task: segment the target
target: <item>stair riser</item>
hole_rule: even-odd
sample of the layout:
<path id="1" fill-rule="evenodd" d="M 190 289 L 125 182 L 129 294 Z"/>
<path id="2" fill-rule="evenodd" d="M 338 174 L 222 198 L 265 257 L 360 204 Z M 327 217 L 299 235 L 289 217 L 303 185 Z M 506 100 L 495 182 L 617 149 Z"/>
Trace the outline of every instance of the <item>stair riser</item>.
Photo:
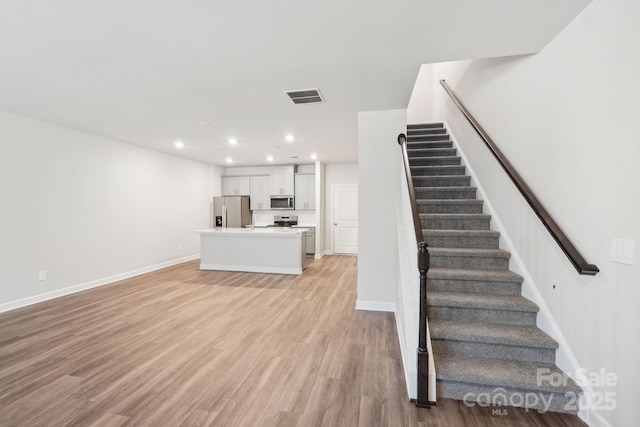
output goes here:
<path id="1" fill-rule="evenodd" d="M 477 257 L 471 256 L 467 257 L 453 256 L 440 256 L 432 252 L 430 258 L 430 265 L 434 268 L 459 269 L 488 270 L 508 270 L 509 261 L 508 258 L 496 257 Z"/>
<path id="2" fill-rule="evenodd" d="M 442 123 L 422 123 L 420 124 L 408 124 L 407 126 L 407 130 L 408 132 L 426 129 L 444 129 L 444 124 Z"/>
<path id="3" fill-rule="evenodd" d="M 536 326 L 536 312 L 531 312 L 500 310 L 453 307 L 433 306 L 430 305 L 428 310 L 430 319 L 455 320 L 460 320 L 480 322 L 513 325 Z"/>
<path id="4" fill-rule="evenodd" d="M 465 166 L 455 166 L 433 167 L 417 167 L 413 166 L 411 169 L 411 173 L 414 178 L 422 176 L 465 176 Z"/>
<path id="5" fill-rule="evenodd" d="M 419 187 L 415 187 L 414 189 L 417 199 L 476 199 L 476 188 L 472 187 L 466 188 L 439 188 Z"/>
<path id="6" fill-rule="evenodd" d="M 407 138 L 412 137 L 426 135 L 430 135 L 447 134 L 447 133 L 446 129 L 442 128 L 430 128 L 428 129 L 412 129 L 407 131 Z"/>
<path id="7" fill-rule="evenodd" d="M 442 201 L 432 201 L 425 203 L 419 203 L 418 208 L 420 213 L 443 213 L 480 214 L 483 210 L 483 205 L 480 203 L 469 202 L 469 203 L 462 202 L 456 203 L 452 203 L 449 201 L 444 200 Z"/>
<path id="8" fill-rule="evenodd" d="M 461 157 L 454 156 L 452 157 L 425 157 L 421 158 L 419 157 L 409 158 L 410 166 L 439 166 L 456 165 L 460 165 L 461 161 Z"/>
<path id="9" fill-rule="evenodd" d="M 450 137 L 446 134 L 428 134 L 416 135 L 410 134 L 412 135 L 407 135 L 407 142 L 409 143 L 413 142 L 436 141 L 448 141 Z"/>
<path id="10" fill-rule="evenodd" d="M 454 357 L 458 356 L 478 358 L 486 358 L 550 364 L 555 364 L 555 349 L 496 344 L 443 340 L 432 337 L 431 344 L 434 352 L 445 357 Z"/>
<path id="11" fill-rule="evenodd" d="M 417 141 L 409 142 L 407 146 L 407 150 L 416 149 L 431 149 L 442 148 L 449 149 L 453 148 L 453 142 L 444 140 L 442 141 Z"/>
<path id="12" fill-rule="evenodd" d="M 489 397 L 489 403 L 495 402 L 498 405 L 503 405 L 494 409 L 508 410 L 508 406 L 516 406 L 532 410 L 566 413 L 575 415 L 577 411 L 571 404 L 574 399 L 570 397 L 565 397 L 563 393 L 552 393 L 533 391 L 527 391 L 497 387 L 487 386 L 480 386 L 473 384 L 438 380 L 436 389 L 439 397 L 465 401 L 466 402 L 477 402 L 476 396 Z M 487 405 L 485 400 L 483 406 Z"/>
<path id="13" fill-rule="evenodd" d="M 471 177 L 469 176 L 447 176 L 443 177 L 423 176 L 413 176 L 413 182 L 414 186 L 423 187 L 456 187 L 469 186 Z"/>
<path id="14" fill-rule="evenodd" d="M 476 280 L 478 281 L 466 280 L 442 279 L 434 279 L 428 278 L 427 283 L 428 292 L 432 291 L 443 292 L 478 293 L 484 294 L 499 295 L 514 296 L 521 295 L 521 283 L 513 282 L 495 282 Z"/>
<path id="15" fill-rule="evenodd" d="M 427 230 L 424 233 L 427 244 L 431 247 L 444 247 L 453 248 L 451 247 L 464 248 L 493 249 L 498 249 L 499 245 L 499 237 L 469 237 L 439 236 L 429 236 Z"/>
<path id="16" fill-rule="evenodd" d="M 451 157 L 456 156 L 456 148 L 443 148 L 425 149 L 419 148 L 421 149 L 409 149 L 408 147 L 407 152 L 409 157 Z"/>
<path id="17" fill-rule="evenodd" d="M 490 223 L 490 219 L 485 218 L 475 219 L 454 219 L 440 218 L 436 219 L 432 218 L 421 218 L 422 228 L 426 229 L 447 230 L 489 230 Z"/>

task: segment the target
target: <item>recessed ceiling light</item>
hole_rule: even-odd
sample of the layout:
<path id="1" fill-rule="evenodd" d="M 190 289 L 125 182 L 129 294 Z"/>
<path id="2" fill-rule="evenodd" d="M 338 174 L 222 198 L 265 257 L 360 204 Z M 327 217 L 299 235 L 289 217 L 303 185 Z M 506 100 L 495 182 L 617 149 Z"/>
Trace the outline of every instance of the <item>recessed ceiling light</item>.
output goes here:
<path id="1" fill-rule="evenodd" d="M 228 157 L 225 159 L 226 163 L 232 163 L 232 158 L 230 157 Z"/>
<path id="2" fill-rule="evenodd" d="M 207 121 L 200 121 L 199 124 L 205 126 L 209 125 L 210 123 Z"/>
<path id="3" fill-rule="evenodd" d="M 182 148 L 184 147 L 184 143 L 181 141 L 178 140 L 173 143 L 173 145 L 177 148 Z"/>
<path id="4" fill-rule="evenodd" d="M 239 141 L 235 138 L 229 138 L 228 141 L 230 145 L 236 145 L 238 142 Z"/>
<path id="5" fill-rule="evenodd" d="M 294 135 L 289 134 L 285 136 L 285 140 L 288 142 L 293 142 L 295 139 Z"/>
<path id="6" fill-rule="evenodd" d="M 269 155 L 266 157 L 267 161 L 271 162 L 274 161 L 274 157 L 271 155 Z"/>
<path id="7" fill-rule="evenodd" d="M 310 158 L 313 160 L 317 160 L 318 157 L 317 156 L 314 152 L 313 154 L 311 154 Z"/>

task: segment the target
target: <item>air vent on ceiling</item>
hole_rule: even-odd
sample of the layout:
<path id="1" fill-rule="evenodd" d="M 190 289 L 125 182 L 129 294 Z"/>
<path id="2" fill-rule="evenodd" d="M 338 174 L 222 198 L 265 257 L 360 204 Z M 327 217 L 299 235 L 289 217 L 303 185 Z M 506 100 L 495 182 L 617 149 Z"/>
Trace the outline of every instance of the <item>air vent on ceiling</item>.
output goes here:
<path id="1" fill-rule="evenodd" d="M 318 89 L 305 89 L 301 90 L 287 91 L 285 92 L 295 104 L 321 103 L 325 102 Z"/>

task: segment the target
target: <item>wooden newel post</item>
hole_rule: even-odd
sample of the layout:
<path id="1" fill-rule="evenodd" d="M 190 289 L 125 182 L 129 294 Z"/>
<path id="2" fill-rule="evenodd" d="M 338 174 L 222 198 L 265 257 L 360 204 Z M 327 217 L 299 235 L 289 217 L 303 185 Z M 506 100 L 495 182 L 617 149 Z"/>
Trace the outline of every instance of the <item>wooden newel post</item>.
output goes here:
<path id="1" fill-rule="evenodd" d="M 417 394 L 416 405 L 422 407 L 430 407 L 428 392 L 428 377 L 429 355 L 427 349 L 427 302 L 426 291 L 427 273 L 430 262 L 428 248 L 426 242 L 419 242 L 418 247 L 418 267 L 420 279 L 420 294 L 419 298 L 420 302 L 419 317 L 419 342 L 417 352 Z"/>

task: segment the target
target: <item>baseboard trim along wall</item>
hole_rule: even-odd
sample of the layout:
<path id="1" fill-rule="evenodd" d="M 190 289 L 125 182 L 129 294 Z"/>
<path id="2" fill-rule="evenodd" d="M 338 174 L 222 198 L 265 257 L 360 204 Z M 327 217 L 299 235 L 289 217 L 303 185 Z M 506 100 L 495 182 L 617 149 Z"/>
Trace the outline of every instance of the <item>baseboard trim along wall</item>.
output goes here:
<path id="1" fill-rule="evenodd" d="M 134 270 L 116 275 L 84 283 L 22 299 L 0 304 L 0 313 L 42 302 L 101 286 L 147 273 L 182 263 L 200 258 L 200 253 L 187 256 Z"/>
<path id="2" fill-rule="evenodd" d="M 396 309 L 396 303 L 390 303 L 371 301 L 366 301 L 356 300 L 355 310 L 374 311 L 387 312 L 391 312 L 395 313 Z"/>
<path id="3" fill-rule="evenodd" d="M 402 365 L 405 378 L 405 382 L 407 397 L 409 399 L 416 399 L 416 393 L 411 391 L 417 390 L 417 371 L 410 372 L 410 369 L 407 365 L 407 360 L 409 360 L 405 352 L 405 345 L 399 345 L 402 361 Z M 404 334 L 400 327 L 401 321 L 398 317 L 398 312 L 396 309 L 394 312 L 394 316 L 396 323 L 396 331 L 398 335 L 399 341 L 404 341 L 403 335 Z"/>

